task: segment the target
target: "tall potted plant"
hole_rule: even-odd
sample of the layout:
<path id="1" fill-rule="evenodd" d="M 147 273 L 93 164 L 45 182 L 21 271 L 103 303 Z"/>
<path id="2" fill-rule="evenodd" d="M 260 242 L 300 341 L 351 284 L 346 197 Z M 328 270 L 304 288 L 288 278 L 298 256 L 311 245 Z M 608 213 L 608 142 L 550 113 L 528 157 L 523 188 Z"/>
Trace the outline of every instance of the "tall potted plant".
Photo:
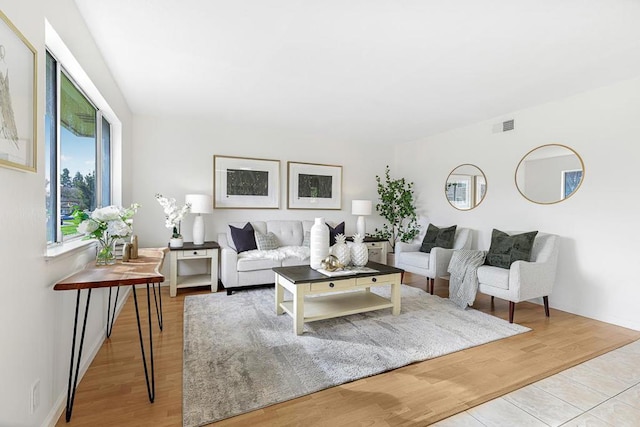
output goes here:
<path id="1" fill-rule="evenodd" d="M 414 198 L 413 182 L 407 182 L 404 178 L 392 179 L 390 175 L 390 169 L 387 164 L 385 171 L 384 179 L 376 175 L 377 187 L 379 201 L 376 205 L 376 211 L 389 222 L 383 225 L 382 229 L 375 228 L 375 237 L 386 239 L 389 241 L 393 252 L 397 241 L 408 242 L 418 236 L 420 227 L 417 221 L 416 208 Z"/>

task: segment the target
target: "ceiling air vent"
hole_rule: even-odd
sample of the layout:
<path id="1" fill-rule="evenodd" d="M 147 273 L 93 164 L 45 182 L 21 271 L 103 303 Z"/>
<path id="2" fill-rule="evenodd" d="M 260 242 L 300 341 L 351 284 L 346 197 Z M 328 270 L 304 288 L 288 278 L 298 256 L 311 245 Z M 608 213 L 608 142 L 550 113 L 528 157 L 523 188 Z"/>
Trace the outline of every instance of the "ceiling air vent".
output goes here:
<path id="1" fill-rule="evenodd" d="M 502 130 L 503 132 L 510 131 L 514 129 L 514 120 L 512 119 L 510 120 L 509 120 L 502 122 Z"/>

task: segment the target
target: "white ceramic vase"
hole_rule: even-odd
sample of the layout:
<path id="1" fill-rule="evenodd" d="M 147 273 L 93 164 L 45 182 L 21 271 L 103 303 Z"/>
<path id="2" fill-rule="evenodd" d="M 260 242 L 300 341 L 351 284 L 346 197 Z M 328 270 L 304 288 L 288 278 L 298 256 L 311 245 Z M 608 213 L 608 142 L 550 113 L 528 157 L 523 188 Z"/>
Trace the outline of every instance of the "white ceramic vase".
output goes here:
<path id="1" fill-rule="evenodd" d="M 315 218 L 314 224 L 310 230 L 310 267 L 313 269 L 319 269 L 323 260 L 329 255 L 329 230 L 323 218 Z"/>

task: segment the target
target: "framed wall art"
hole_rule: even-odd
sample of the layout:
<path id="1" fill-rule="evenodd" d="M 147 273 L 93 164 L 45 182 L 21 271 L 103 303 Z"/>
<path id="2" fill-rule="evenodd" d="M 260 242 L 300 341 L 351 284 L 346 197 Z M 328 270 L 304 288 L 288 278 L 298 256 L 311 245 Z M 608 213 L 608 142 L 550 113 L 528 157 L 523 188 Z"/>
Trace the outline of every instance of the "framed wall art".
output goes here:
<path id="1" fill-rule="evenodd" d="M 37 54 L 35 49 L 5 15 L 0 10 L 0 165 L 16 169 L 36 172 L 36 108 Z"/>
<path id="2" fill-rule="evenodd" d="M 288 201 L 287 205 L 288 209 L 341 209 L 341 198 L 342 166 L 305 163 L 292 162 L 288 162 L 288 190 L 287 195 Z"/>
<path id="3" fill-rule="evenodd" d="M 279 190 L 280 182 L 280 161 L 276 160 L 249 158 L 222 156 L 214 155 L 214 208 L 246 208 L 279 209 L 280 194 Z"/>

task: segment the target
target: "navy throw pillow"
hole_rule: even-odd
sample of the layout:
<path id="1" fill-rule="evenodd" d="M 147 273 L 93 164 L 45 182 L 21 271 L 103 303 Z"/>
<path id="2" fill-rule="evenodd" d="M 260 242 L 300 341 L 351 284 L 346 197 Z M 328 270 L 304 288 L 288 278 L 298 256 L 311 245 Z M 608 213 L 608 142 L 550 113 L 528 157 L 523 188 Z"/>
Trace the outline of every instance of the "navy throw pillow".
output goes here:
<path id="1" fill-rule="evenodd" d="M 420 248 L 421 252 L 429 253 L 435 247 L 440 247 L 445 249 L 449 249 L 453 248 L 454 241 L 457 224 L 446 228 L 439 228 L 430 223 Z"/>
<path id="2" fill-rule="evenodd" d="M 253 250 L 257 249 L 256 241 L 255 239 L 254 230 L 251 224 L 248 221 L 243 228 L 239 228 L 229 225 L 233 241 L 238 253 L 246 251 Z"/>
<path id="3" fill-rule="evenodd" d="M 333 246 L 334 245 L 336 241 L 335 237 L 339 234 L 345 234 L 345 223 L 343 222 L 339 224 L 334 228 L 332 227 L 328 224 L 326 224 L 329 229 L 329 246 Z"/>
<path id="4" fill-rule="evenodd" d="M 490 248 L 486 256 L 485 264 L 497 267 L 509 269 L 512 263 L 519 260 L 530 261 L 533 244 L 538 231 L 534 231 L 511 236 L 506 233 L 499 230 L 493 229 Z"/>

